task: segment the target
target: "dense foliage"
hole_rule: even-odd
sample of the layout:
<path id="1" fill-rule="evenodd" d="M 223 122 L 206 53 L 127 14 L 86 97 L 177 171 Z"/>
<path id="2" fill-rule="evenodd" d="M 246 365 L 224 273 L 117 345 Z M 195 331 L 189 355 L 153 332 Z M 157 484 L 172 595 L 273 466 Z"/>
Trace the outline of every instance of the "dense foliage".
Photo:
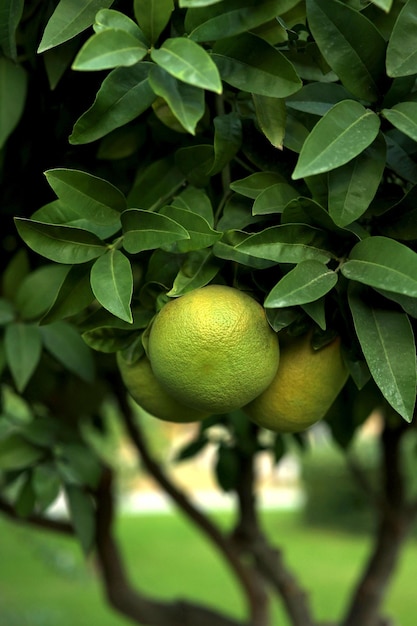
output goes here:
<path id="1" fill-rule="evenodd" d="M 116 374 L 115 353 L 120 350 L 132 362 L 141 355 L 151 320 L 165 302 L 214 281 L 249 292 L 265 306 L 272 328 L 294 334 L 312 328 L 317 349 L 340 334 L 351 378 L 326 418 L 335 441 L 348 453 L 356 430 L 376 407 L 386 416 L 381 441 L 381 479 L 376 505 L 378 520 L 374 552 L 342 621 L 343 626 L 374 626 L 385 623 L 379 617 L 381 600 L 402 543 L 415 518 L 417 506 L 404 483 L 400 465 L 402 440 L 413 430 L 417 378 L 415 338 L 417 311 L 417 88 L 417 1 L 409 0 L 135 0 L 131 3 L 107 0 L 4 0 L 0 17 L 0 107 L 2 254 L 0 368 L 2 372 L 2 410 L 0 425 L 1 510 L 35 523 L 48 524 L 43 512 L 63 489 L 72 515 L 72 526 L 87 551 L 96 546 L 111 603 L 140 624 L 172 624 L 187 612 L 200 626 L 236 623 L 192 604 L 161 606 L 130 591 L 129 602 L 117 592 L 128 587 L 111 534 L 111 472 L 88 442 L 87 429 L 105 430 L 101 407 L 104 400 L 116 402 L 144 464 L 228 559 L 247 596 L 251 626 L 268 625 L 265 579 L 283 597 L 292 625 L 316 625 L 303 594 L 265 539 L 257 522 L 253 486 L 253 460 L 260 450 L 270 450 L 278 462 L 292 439 L 268 434 L 248 423 L 240 412 L 207 419 L 181 457 L 197 454 L 211 439 L 211 428 L 220 424 L 227 435 L 219 439 L 216 472 L 220 488 L 236 491 L 241 514 L 233 539 L 227 538 L 191 505 L 150 456 Z"/>

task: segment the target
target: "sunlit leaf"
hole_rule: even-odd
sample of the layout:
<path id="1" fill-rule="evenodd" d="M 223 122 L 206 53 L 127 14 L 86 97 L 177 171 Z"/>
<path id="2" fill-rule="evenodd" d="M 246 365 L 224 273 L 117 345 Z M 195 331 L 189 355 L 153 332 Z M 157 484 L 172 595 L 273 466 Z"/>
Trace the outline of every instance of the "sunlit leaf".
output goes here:
<path id="1" fill-rule="evenodd" d="M 93 293 L 101 305 L 114 315 L 128 322 L 133 322 L 130 306 L 133 290 L 133 277 L 130 262 L 124 254 L 117 249 L 113 249 L 95 261 L 91 271 L 91 285 Z"/>
<path id="2" fill-rule="evenodd" d="M 330 291 L 336 284 L 338 279 L 337 274 L 322 263 L 314 260 L 306 260 L 298 264 L 283 277 L 268 294 L 263 305 L 267 308 L 279 308 L 298 305 L 308 303 L 317 300 Z"/>

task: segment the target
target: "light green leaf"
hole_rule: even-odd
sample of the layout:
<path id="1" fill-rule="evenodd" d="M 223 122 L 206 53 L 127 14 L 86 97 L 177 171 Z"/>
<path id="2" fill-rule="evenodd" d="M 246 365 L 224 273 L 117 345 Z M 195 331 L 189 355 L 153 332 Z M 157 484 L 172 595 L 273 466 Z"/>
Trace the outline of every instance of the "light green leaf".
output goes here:
<path id="1" fill-rule="evenodd" d="M 286 206 L 293 200 L 300 196 L 300 192 L 286 183 L 282 183 L 280 182 L 266 188 L 256 197 L 252 211 L 253 215 L 261 215 L 278 213 L 282 213 Z"/>
<path id="2" fill-rule="evenodd" d="M 190 234 L 188 239 L 181 240 L 171 244 L 170 248 L 176 252 L 184 253 L 193 250 L 202 249 L 213 245 L 221 237 L 221 233 L 213 230 L 208 222 L 200 215 L 191 211 L 171 205 L 163 207 L 158 214 L 166 216 L 183 227 Z"/>
<path id="3" fill-rule="evenodd" d="M 121 228 L 120 214 L 127 206 L 126 200 L 122 192 L 107 181 L 82 171 L 62 168 L 56 168 L 45 172 L 46 179 L 60 200 L 67 206 L 71 213 L 71 225 L 91 231 L 99 237 L 106 238 L 116 233 Z M 64 205 L 64 213 L 66 208 Z"/>
<path id="4" fill-rule="evenodd" d="M 387 49 L 386 58 L 387 75 L 391 77 L 409 76 L 417 73 L 417 50 L 415 45 L 417 34 L 417 0 L 408 0 L 400 12 L 392 30 Z"/>
<path id="5" fill-rule="evenodd" d="M 134 11 L 135 17 L 141 29 L 142 29 L 150 43 L 153 44 L 157 41 L 160 35 L 171 18 L 171 14 L 174 8 L 173 0 L 134 0 Z"/>
<path id="6" fill-rule="evenodd" d="M 65 487 L 65 494 L 70 514 L 71 520 L 74 526 L 75 531 L 85 554 L 90 552 L 93 546 L 95 534 L 95 513 L 92 498 L 82 489 L 75 485 L 66 484 Z"/>
<path id="7" fill-rule="evenodd" d="M 69 139 L 72 144 L 85 144 L 99 139 L 115 129 L 120 127 L 136 118 L 150 107 L 156 96 L 149 85 L 148 76 L 152 64 L 143 61 L 133 66 L 116 68 L 105 78 L 92 105 L 76 122 Z"/>
<path id="8" fill-rule="evenodd" d="M 223 2 L 223 0 L 179 0 L 179 5 L 181 8 L 194 7 L 203 7 L 219 3 L 219 2 Z"/>
<path id="9" fill-rule="evenodd" d="M 6 359 L 17 389 L 21 393 L 25 388 L 36 368 L 41 357 L 42 345 L 40 332 L 37 326 L 15 322 L 6 326 L 4 338 L 5 346 Z"/>
<path id="10" fill-rule="evenodd" d="M 110 7 L 114 0 L 60 0 L 47 24 L 38 49 L 39 54 L 43 52 L 73 38 L 93 24 L 96 13 L 101 9 Z"/>
<path id="11" fill-rule="evenodd" d="M 56 322 L 39 328 L 45 348 L 67 369 L 87 382 L 93 382 L 95 370 L 93 358 L 91 352 L 82 339 L 78 331 L 73 326 L 66 322 Z"/>
<path id="12" fill-rule="evenodd" d="M 131 323 L 133 319 L 130 306 L 133 290 L 133 277 L 130 262 L 124 254 L 116 249 L 112 249 L 100 258 L 96 260 L 91 270 L 91 287 L 94 294 L 100 304 L 114 315 L 121 319 Z"/>
<path id="13" fill-rule="evenodd" d="M 291 178 L 297 179 L 329 171 L 345 164 L 365 150 L 375 139 L 379 132 L 380 122 L 379 118 L 373 111 L 366 109 L 358 102 L 351 100 L 346 100 L 334 105 L 322 119 L 316 124 L 304 143 L 295 169 Z"/>
<path id="14" fill-rule="evenodd" d="M 223 234 L 223 238 L 214 244 L 213 249 L 213 254 L 218 258 L 238 263 L 242 265 L 256 269 L 266 269 L 271 267 L 276 264 L 275 261 L 266 259 L 249 254 L 242 250 L 238 249 L 238 246 L 247 240 L 251 235 L 241 231 L 235 230 L 231 230 Z"/>
<path id="15" fill-rule="evenodd" d="M 16 30 L 22 16 L 24 5 L 24 0 L 3 0 L 0 9 L 0 46 L 5 56 L 10 58 L 15 61 L 17 57 L 16 40 Z"/>
<path id="16" fill-rule="evenodd" d="M 301 87 L 302 83 L 293 66 L 281 52 L 261 38 L 250 33 L 246 33 L 237 36 L 217 41 L 213 49 L 212 57 L 218 68 L 222 79 L 237 88 L 250 93 L 271 97 L 284 98 L 294 93 Z"/>
<path id="17" fill-rule="evenodd" d="M 263 95 L 253 94 L 253 99 L 255 107 L 256 118 L 260 128 L 263 133 L 273 146 L 279 149 L 283 149 L 283 142 L 285 134 L 286 112 L 285 99 L 275 98 Z"/>
<path id="18" fill-rule="evenodd" d="M 47 312 L 42 319 L 42 324 L 48 324 L 52 322 L 70 317 L 86 309 L 92 302 L 95 299 L 90 286 L 89 266 L 81 265 L 74 265 L 69 270 L 55 298 Z"/>
<path id="19" fill-rule="evenodd" d="M 124 233 L 123 238 L 123 246 L 127 252 L 134 254 L 147 250 L 154 249 L 171 244 L 177 241 L 190 238 L 187 230 L 175 221 L 164 215 L 140 209 L 129 209 L 122 214 L 122 221 Z"/>
<path id="20" fill-rule="evenodd" d="M 124 30 L 106 29 L 95 34 L 87 40 L 78 53 L 72 65 L 72 70 L 89 71 L 95 71 L 107 69 L 111 69 L 118 66 L 130 66 L 140 61 L 147 55 L 148 51 L 147 47 L 135 37 Z"/>
<path id="21" fill-rule="evenodd" d="M 351 290 L 349 297 L 349 303 L 352 314 L 357 335 L 370 372 L 385 398 L 391 405 L 406 421 L 411 422 L 413 415 L 416 397 L 416 350 L 413 332 L 407 314 L 398 311 L 379 309 L 365 302 L 361 293 Z"/>
<path id="22" fill-rule="evenodd" d="M 16 299 L 16 307 L 19 312 L 19 316 L 24 320 L 35 320 L 42 316 L 52 304 L 69 270 L 68 265 L 47 264 L 36 269 L 27 276 L 17 290 Z"/>
<path id="23" fill-rule="evenodd" d="M 196 131 L 197 124 L 203 116 L 205 111 L 205 107 L 204 90 L 179 80 L 160 67 L 155 65 L 152 69 L 149 76 L 150 85 L 155 93 L 166 101 L 173 114 L 183 127 L 190 133 L 194 135 Z"/>
<path id="24" fill-rule="evenodd" d="M 343 227 L 353 222 L 364 214 L 374 197 L 379 187 L 386 164 L 386 143 L 381 133 L 374 142 L 363 152 L 351 161 L 340 167 L 330 171 L 328 175 L 328 210 L 333 220 L 338 226 Z"/>
<path id="25" fill-rule="evenodd" d="M 282 5 L 282 0 L 265 0 L 261 3 L 254 0 L 229 0 L 206 8 L 190 9 L 186 14 L 185 26 L 191 38 L 197 41 L 210 41 L 232 36 L 251 30 L 274 19 L 281 13 Z"/>
<path id="26" fill-rule="evenodd" d="M 283 277 L 268 294 L 264 303 L 265 308 L 280 308 L 309 303 L 317 300 L 329 292 L 337 283 L 337 274 L 331 270 L 321 262 L 314 260 L 306 260 L 298 264 Z"/>
<path id="27" fill-rule="evenodd" d="M 417 141 L 417 103 L 413 102 L 402 102 L 397 104 L 390 109 L 383 109 L 382 113 L 384 116 L 390 123 L 415 141 Z"/>
<path id="28" fill-rule="evenodd" d="M 172 289 L 166 294 L 171 297 L 178 297 L 194 289 L 202 287 L 210 283 L 217 274 L 221 268 L 221 262 L 214 257 L 211 250 L 197 250 L 188 254 L 181 268 L 174 281 Z"/>
<path id="29" fill-rule="evenodd" d="M 199 45 L 190 39 L 182 38 L 172 38 L 164 41 L 161 47 L 157 49 L 152 49 L 151 54 L 152 60 L 177 79 L 203 89 L 206 89 L 220 94 L 222 90 L 221 80 L 216 66 L 213 62 L 209 54 Z"/>
<path id="30" fill-rule="evenodd" d="M 401 243 L 386 237 L 374 236 L 363 240 L 356 244 L 352 249 L 348 259 L 341 267 L 342 274 L 347 278 L 377 288 L 383 289 L 408 296 L 417 297 L 417 253 Z"/>
<path id="31" fill-rule="evenodd" d="M 4 57 L 0 57 L 0 148 L 4 145 L 7 139 L 10 135 L 17 125 L 23 112 L 26 100 L 27 86 L 27 73 L 23 67 Z"/>
<path id="32" fill-rule="evenodd" d="M 234 181 L 230 184 L 230 189 L 246 197 L 255 199 L 267 188 L 279 183 L 284 183 L 285 179 L 280 174 L 273 172 L 257 172 L 242 179 Z"/>
<path id="33" fill-rule="evenodd" d="M 106 247 L 100 239 L 94 234 L 82 229 L 67 226 L 55 225 L 39 222 L 23 218 L 15 218 L 16 227 L 20 236 L 27 245 L 35 252 L 49 259 L 58 263 L 71 264 L 83 263 L 99 257 L 106 251 Z"/>
<path id="34" fill-rule="evenodd" d="M 387 13 L 389 13 L 392 7 L 393 1 L 394 0 L 370 0 L 373 4 Z"/>
<path id="35" fill-rule="evenodd" d="M 240 118 L 237 114 L 232 112 L 227 114 L 216 116 L 213 121 L 215 131 L 214 140 L 214 161 L 209 173 L 212 175 L 218 173 L 230 162 L 240 149 L 242 141 L 242 126 Z"/>
<path id="36" fill-rule="evenodd" d="M 123 13 L 110 9 L 102 9 L 97 13 L 93 27 L 95 32 L 98 33 L 107 30 L 123 30 L 131 35 L 148 47 L 149 43 L 136 22 Z"/>
<path id="37" fill-rule="evenodd" d="M 172 205 L 198 214 L 206 220 L 212 228 L 215 220 L 214 219 L 213 208 L 210 199 L 204 190 L 196 188 L 190 185 L 172 200 Z"/>
<path id="38" fill-rule="evenodd" d="M 17 433 L 13 433 L 0 441 L 0 470 L 7 471 L 19 470 L 31 466 L 38 461 L 44 456 L 44 452 L 40 449 L 32 445 Z"/>
<path id="39" fill-rule="evenodd" d="M 329 65 L 336 73 L 345 87 L 353 94 L 360 99 L 371 102 L 376 101 L 380 94 L 380 83 L 385 74 L 385 56 L 386 42 L 373 23 L 357 10 L 337 0 L 306 0 L 307 16 L 309 27 L 320 50 Z"/>
<path id="40" fill-rule="evenodd" d="M 298 263 L 305 260 L 316 260 L 326 263 L 333 255 L 323 247 L 323 231 L 313 227 L 301 224 L 285 224 L 278 226 L 273 226 L 257 233 L 251 235 L 235 246 L 237 251 L 259 258 L 274 261 L 277 263 Z"/>

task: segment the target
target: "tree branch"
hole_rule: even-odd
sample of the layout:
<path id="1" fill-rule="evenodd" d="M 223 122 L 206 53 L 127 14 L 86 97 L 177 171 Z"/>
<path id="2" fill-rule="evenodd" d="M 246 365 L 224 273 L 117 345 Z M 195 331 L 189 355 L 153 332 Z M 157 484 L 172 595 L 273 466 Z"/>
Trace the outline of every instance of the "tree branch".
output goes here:
<path id="1" fill-rule="evenodd" d="M 68 535 L 74 535 L 74 530 L 72 524 L 69 522 L 48 518 L 44 516 L 35 514 L 25 517 L 20 517 L 12 506 L 3 499 L 0 498 L 0 512 L 10 519 L 20 523 L 30 525 L 42 529 L 56 532 Z"/>

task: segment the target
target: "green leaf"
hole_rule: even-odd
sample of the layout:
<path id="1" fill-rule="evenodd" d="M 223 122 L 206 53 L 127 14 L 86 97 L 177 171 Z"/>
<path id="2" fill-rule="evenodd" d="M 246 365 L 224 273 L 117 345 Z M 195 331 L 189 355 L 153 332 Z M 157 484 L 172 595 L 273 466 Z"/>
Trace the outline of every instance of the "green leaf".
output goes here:
<path id="1" fill-rule="evenodd" d="M 86 492 L 77 486 L 67 484 L 65 487 L 65 494 L 72 522 L 77 536 L 85 554 L 87 554 L 92 550 L 95 534 L 95 513 L 92 499 Z"/>
<path id="2" fill-rule="evenodd" d="M 210 199 L 204 190 L 196 188 L 190 185 L 172 200 L 172 205 L 190 211 L 199 215 L 207 221 L 212 228 L 215 220 L 214 219 L 213 208 Z"/>
<path id="3" fill-rule="evenodd" d="M 190 238 L 187 230 L 175 221 L 167 216 L 140 209 L 129 209 L 122 214 L 122 221 L 124 233 L 123 238 L 123 246 L 127 252 L 134 254 L 147 250 L 154 249 L 171 244 L 177 241 Z"/>
<path id="4" fill-rule="evenodd" d="M 417 141 L 417 103 L 413 102 L 402 102 L 397 104 L 390 109 L 383 109 L 382 114 L 390 123 L 415 141 Z"/>
<path id="5" fill-rule="evenodd" d="M 326 330 L 326 316 L 325 297 L 322 297 L 312 302 L 302 304 L 301 307 L 304 311 L 322 330 Z"/>
<path id="6" fill-rule="evenodd" d="M 42 345 L 40 331 L 37 326 L 15 322 L 6 326 L 4 338 L 6 359 L 18 392 L 22 392 L 25 388 L 36 368 L 40 360 L 42 349 Z"/>
<path id="7" fill-rule="evenodd" d="M 74 315 L 86 309 L 92 302 L 95 299 L 90 286 L 90 267 L 83 265 L 73 265 L 69 270 L 55 298 L 47 312 L 42 319 L 42 324 L 48 324 Z"/>
<path id="8" fill-rule="evenodd" d="M 134 37 L 148 47 L 149 46 L 149 42 L 136 22 L 123 13 L 116 10 L 108 9 L 102 9 L 96 14 L 95 21 L 93 25 L 94 31 L 97 33 L 102 32 L 105 30 L 122 30 Z"/>
<path id="9" fill-rule="evenodd" d="M 93 24 L 96 13 L 101 9 L 110 7 L 114 0 L 60 0 L 47 24 L 38 49 L 39 54 L 51 48 L 55 47 L 72 38 Z"/>
<path id="10" fill-rule="evenodd" d="M 398 239 L 402 241 L 412 241 L 417 239 L 417 185 L 409 190 L 387 213 L 383 214 L 378 223 L 378 229 L 380 233 L 394 239 Z"/>
<path id="11" fill-rule="evenodd" d="M 128 322 L 133 322 L 130 306 L 133 290 L 133 277 L 130 262 L 124 254 L 116 249 L 112 249 L 101 257 L 96 260 L 91 270 L 91 287 L 94 294 L 101 305 L 117 317 Z"/>
<path id="12" fill-rule="evenodd" d="M 277 184 L 285 182 L 285 179 L 280 175 L 274 172 L 257 172 L 242 179 L 234 181 L 230 184 L 230 189 L 246 197 L 255 199 L 267 188 Z"/>
<path id="13" fill-rule="evenodd" d="M 141 62 L 133 66 L 116 68 L 105 78 L 92 105 L 76 122 L 69 139 L 72 144 L 82 144 L 91 142 L 101 138 L 113 130 L 122 126 L 133 120 L 150 107 L 155 98 L 155 94 L 149 85 L 148 74 L 152 64 L 147 62 Z"/>
<path id="14" fill-rule="evenodd" d="M 218 273 L 222 265 L 213 255 L 211 250 L 197 250 L 190 253 L 186 258 L 181 268 L 174 281 L 172 288 L 166 295 L 173 297 L 181 296 L 188 292 L 206 285 L 211 282 Z"/>
<path id="15" fill-rule="evenodd" d="M 279 149 L 283 149 L 283 142 L 285 134 L 286 114 L 286 108 L 284 99 L 270 97 L 265 95 L 253 94 L 253 99 L 255 107 L 256 118 L 260 128 L 265 136 L 273 146 Z"/>
<path id="16" fill-rule="evenodd" d="M 152 49 L 151 54 L 152 60 L 177 79 L 195 86 L 201 89 L 206 89 L 220 94 L 222 90 L 221 80 L 216 66 L 213 62 L 209 54 L 199 45 L 190 39 L 182 38 L 172 38 L 164 41 L 161 47 L 157 49 Z"/>
<path id="17" fill-rule="evenodd" d="M 234 87 L 250 93 L 271 97 L 284 98 L 296 92 L 303 85 L 293 66 L 281 52 L 261 38 L 250 33 L 246 33 L 218 41 L 214 45 L 212 57 L 218 68 L 222 79 Z"/>
<path id="18" fill-rule="evenodd" d="M 0 441 L 0 470 L 7 471 L 19 470 L 31 466 L 42 458 L 44 453 L 41 449 L 33 446 L 21 436 L 17 433 L 13 433 Z"/>
<path id="19" fill-rule="evenodd" d="M 380 83 L 385 73 L 385 54 L 386 44 L 384 39 L 373 23 L 360 12 L 337 0 L 306 0 L 308 23 L 314 38 L 322 54 L 330 66 L 336 73 L 345 87 L 358 98 L 370 102 L 376 101 L 380 94 Z"/>
<path id="20" fill-rule="evenodd" d="M 179 80 L 160 67 L 155 65 L 150 72 L 149 79 L 150 85 L 155 93 L 166 101 L 173 114 L 186 131 L 194 135 L 196 131 L 197 124 L 203 116 L 205 111 L 205 107 L 204 90 Z"/>
<path id="21" fill-rule="evenodd" d="M 67 369 L 87 382 L 92 382 L 94 375 L 94 362 L 91 352 L 82 339 L 79 333 L 74 327 L 63 321 L 40 327 L 40 330 L 45 348 Z"/>
<path id="22" fill-rule="evenodd" d="M 72 70 L 89 71 L 95 71 L 107 69 L 111 69 L 118 66 L 130 66 L 142 60 L 148 54 L 148 47 L 131 34 L 123 30 L 107 29 L 99 32 L 95 34 L 87 40 L 78 53 L 72 65 Z"/>
<path id="23" fill-rule="evenodd" d="M 315 115 L 323 116 L 337 103 L 344 100 L 349 99 L 350 95 L 348 91 L 341 85 L 332 83 L 327 84 L 322 82 L 315 82 L 304 85 L 298 92 L 286 99 L 286 105 L 291 109 Z"/>
<path id="24" fill-rule="evenodd" d="M 256 197 L 252 211 L 253 215 L 260 215 L 282 213 L 288 203 L 300 195 L 299 191 L 286 183 L 280 182 L 266 188 Z"/>
<path id="25" fill-rule="evenodd" d="M 217 240 L 221 238 L 221 233 L 213 230 L 208 222 L 200 215 L 191 211 L 170 205 L 165 207 L 160 210 L 159 214 L 168 217 L 176 223 L 181 225 L 188 232 L 189 238 L 172 243 L 170 248 L 176 252 L 183 253 L 195 250 L 206 248 L 213 245 Z"/>
<path id="26" fill-rule="evenodd" d="M 140 27 L 143 31 L 151 44 L 155 43 L 169 21 L 174 7 L 172 0 L 134 0 L 134 11 L 135 17 Z"/>
<path id="27" fill-rule="evenodd" d="M 203 7 L 211 5 L 216 4 L 223 1 L 224 0 L 179 0 L 179 7 L 183 8 L 190 7 Z"/>
<path id="28" fill-rule="evenodd" d="M 386 164 L 386 145 L 381 133 L 374 142 L 363 152 L 353 160 L 338 168 L 331 170 L 328 175 L 328 210 L 333 220 L 338 226 L 343 227 L 351 223 L 363 215 L 369 206 L 379 188 Z"/>
<path id="29" fill-rule="evenodd" d="M 70 465 L 72 474 L 77 477 L 80 485 L 84 485 L 93 489 L 97 486 L 100 479 L 101 469 L 98 459 L 91 449 L 79 443 L 66 443 L 60 446 L 59 450 L 60 458 L 62 455 L 62 460 Z"/>
<path id="30" fill-rule="evenodd" d="M 154 210 L 166 204 L 179 189 L 183 188 L 185 178 L 183 173 L 175 166 L 174 159 L 169 156 L 164 158 L 155 160 L 148 165 L 140 169 L 135 179 L 131 190 L 128 196 L 128 206 L 133 208 L 138 207 L 144 209 Z"/>
<path id="31" fill-rule="evenodd" d="M 209 171 L 213 163 L 214 155 L 214 150 L 212 145 L 198 145 L 181 148 L 175 153 L 175 162 L 177 166 L 183 173 L 189 182 L 196 187 L 204 187 L 209 183 L 210 177 Z"/>
<path id="32" fill-rule="evenodd" d="M 35 320 L 42 316 L 52 304 L 70 268 L 64 265 L 49 264 L 38 268 L 29 274 L 23 281 L 17 291 L 16 300 L 16 307 L 22 320 Z"/>
<path id="33" fill-rule="evenodd" d="M 61 483 L 58 475 L 53 466 L 48 464 L 37 465 L 33 470 L 33 477 L 32 481 L 33 487 L 36 497 L 37 508 L 42 512 L 46 510 L 58 497 L 61 489 Z"/>
<path id="34" fill-rule="evenodd" d="M 314 302 L 329 292 L 337 283 L 337 274 L 328 268 L 323 263 L 313 260 L 306 260 L 298 264 L 283 277 L 268 294 L 263 305 L 267 308 L 280 308 Z"/>
<path id="35" fill-rule="evenodd" d="M 298 263 L 305 260 L 316 260 L 326 263 L 333 255 L 323 247 L 323 231 L 313 227 L 302 224 L 286 224 L 282 225 L 269 227 L 262 231 L 249 236 L 236 246 L 236 250 L 258 258 L 274 261 L 277 263 Z"/>
<path id="36" fill-rule="evenodd" d="M 392 30 L 388 43 L 386 58 L 387 75 L 391 77 L 409 76 L 417 73 L 417 50 L 415 44 L 417 33 L 417 0 L 408 0 L 400 12 Z"/>
<path id="37" fill-rule="evenodd" d="M 365 150 L 375 139 L 379 133 L 380 121 L 378 117 L 373 111 L 366 109 L 358 102 L 351 100 L 346 100 L 334 105 L 322 119 L 316 124 L 304 143 L 295 169 L 291 178 L 297 179 L 329 171 L 345 164 Z"/>
<path id="38" fill-rule="evenodd" d="M 389 13 L 392 7 L 393 1 L 394 0 L 371 0 L 371 2 L 379 8 L 383 10 L 387 13 Z"/>
<path id="39" fill-rule="evenodd" d="M 14 503 L 14 507 L 18 516 L 22 518 L 28 517 L 33 511 L 35 507 L 36 501 L 36 496 L 33 488 L 31 472 L 26 472 L 24 481 L 19 487 L 17 496 Z"/>
<path id="40" fill-rule="evenodd" d="M 410 154 L 412 151 L 407 143 L 408 142 L 414 146 L 414 142 L 399 131 L 395 129 L 392 129 L 385 132 L 385 138 L 387 146 L 387 165 L 397 174 L 406 180 L 414 184 L 417 184 L 417 164 Z"/>
<path id="41" fill-rule="evenodd" d="M 375 308 L 363 300 L 361 293 L 351 290 L 349 297 L 349 303 L 352 314 L 357 335 L 368 366 L 375 381 L 385 398 L 398 413 L 407 421 L 412 421 L 416 396 L 416 351 L 413 332 L 408 318 L 405 313 Z"/>
<path id="42" fill-rule="evenodd" d="M 15 319 L 16 314 L 12 303 L 7 300 L 3 298 L 0 298 L 0 326 L 7 324 Z"/>
<path id="43" fill-rule="evenodd" d="M 3 271 L 2 279 L 0 283 L 2 295 L 13 303 L 16 299 L 16 295 L 19 287 L 25 278 L 30 272 L 30 267 L 27 250 L 21 247 L 12 257 Z"/>
<path id="44" fill-rule="evenodd" d="M 99 237 L 105 238 L 112 235 L 121 228 L 120 213 L 127 208 L 126 198 L 115 186 L 105 180 L 83 171 L 63 168 L 55 168 L 45 172 L 48 183 L 62 202 L 70 207 L 73 216 L 72 225 L 92 231 Z"/>
<path id="45" fill-rule="evenodd" d="M 34 221 L 22 218 L 16 218 L 15 223 L 20 236 L 27 245 L 35 252 L 49 259 L 58 263 L 71 264 L 83 263 L 99 257 L 106 251 L 106 247 L 100 239 L 94 234 L 82 229 L 67 226 L 55 225 Z"/>
<path id="46" fill-rule="evenodd" d="M 15 61 L 17 57 L 16 38 L 16 30 L 22 16 L 24 5 L 24 0 L 3 0 L 0 10 L 0 46 L 5 56 L 10 58 Z"/>
<path id="47" fill-rule="evenodd" d="M 221 444 L 218 449 L 218 453 L 215 468 L 215 473 L 217 481 L 222 490 L 226 492 L 236 489 L 236 486 L 238 482 L 240 473 L 239 454 L 235 448 L 231 448 L 223 444 Z"/>
<path id="48" fill-rule="evenodd" d="M 215 133 L 214 136 L 214 161 L 209 173 L 213 175 L 220 172 L 230 162 L 240 149 L 242 141 L 242 124 L 240 118 L 237 114 L 232 112 L 227 114 L 216 116 L 213 121 Z"/>
<path id="49" fill-rule="evenodd" d="M 228 0 L 205 9 L 199 8 L 195 10 L 191 9 L 187 12 L 185 26 L 191 38 L 197 41 L 209 41 L 232 36 L 251 30 L 276 18 L 282 8 L 282 0 L 265 0 L 261 3 L 254 0 Z"/>
<path id="50" fill-rule="evenodd" d="M 23 67 L 4 57 L 0 57 L 0 149 L 4 144 L 17 125 L 23 112 L 26 100 L 27 86 L 27 73 Z"/>
<path id="51" fill-rule="evenodd" d="M 349 258 L 341 267 L 342 274 L 347 278 L 377 288 L 383 289 L 408 296 L 417 297 L 417 253 L 400 242 L 381 236 L 373 236 L 361 241 L 352 248 Z"/>

